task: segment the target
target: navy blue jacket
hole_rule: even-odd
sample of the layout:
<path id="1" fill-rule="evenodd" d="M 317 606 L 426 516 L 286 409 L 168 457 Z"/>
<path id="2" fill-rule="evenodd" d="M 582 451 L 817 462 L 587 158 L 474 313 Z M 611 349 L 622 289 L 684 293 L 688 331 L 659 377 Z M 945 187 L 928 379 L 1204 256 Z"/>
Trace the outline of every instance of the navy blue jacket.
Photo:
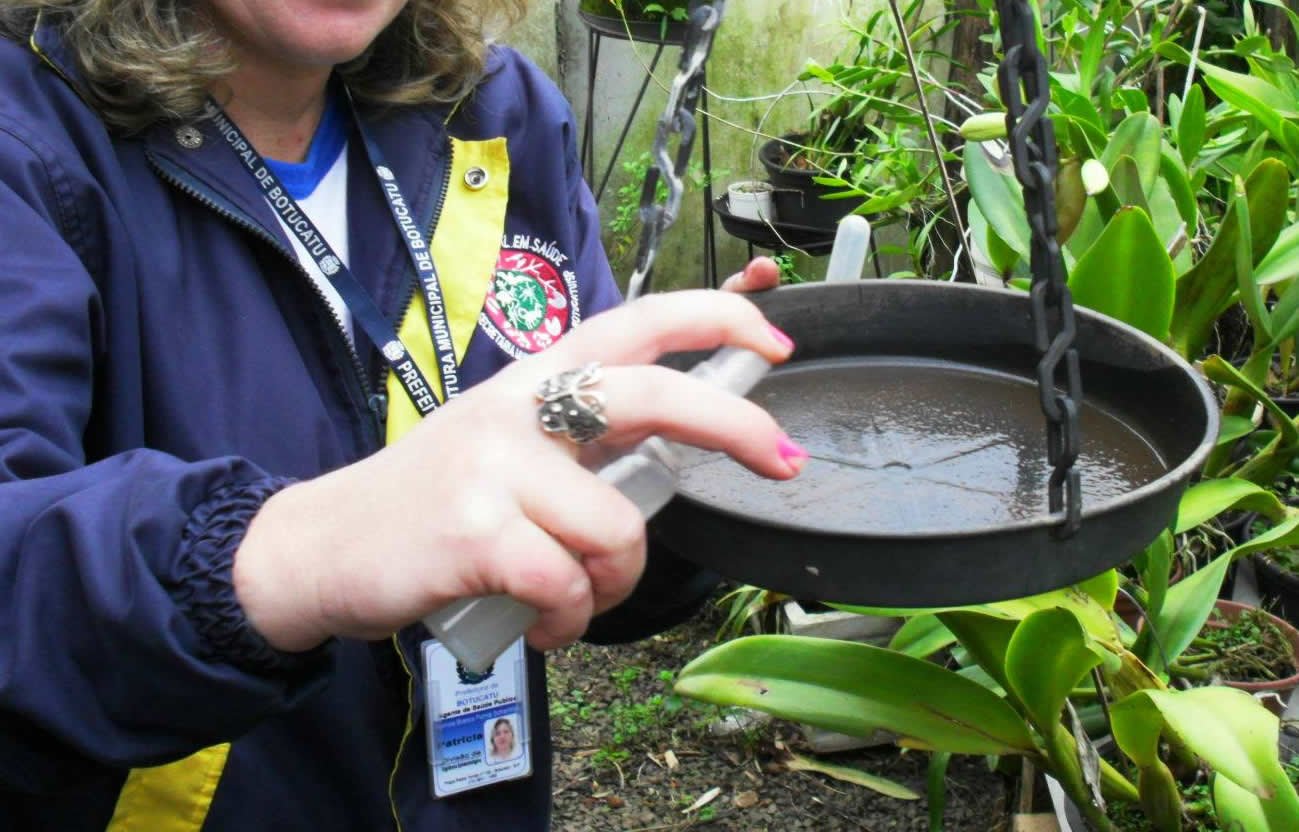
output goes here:
<path id="1" fill-rule="evenodd" d="M 112 135 L 76 91 L 76 72 L 53 29 L 39 29 L 28 44 L 0 38 L 0 830 L 103 830 L 109 827 L 130 769 L 173 762 L 209 745 L 232 742 L 203 830 L 542 830 L 548 827 L 550 749 L 541 657 L 530 657 L 535 776 L 444 801 L 430 799 L 419 698 L 397 770 L 392 769 L 403 737 L 421 627 L 401 633 L 402 657 L 391 642 L 336 641 L 301 657 L 271 651 L 247 625 L 230 586 L 230 562 L 250 518 L 278 487 L 355 461 L 382 446 L 382 364 L 374 347 L 359 336 L 355 354 L 303 272 L 268 205 L 210 124 L 200 123 L 201 144 L 165 124 L 129 139 Z M 565 325 L 619 301 L 597 234 L 598 218 L 576 161 L 572 113 L 554 86 L 517 54 L 498 48 L 482 85 L 453 112 L 431 108 L 362 113 L 424 227 L 435 228 L 448 177 L 448 134 L 465 140 L 506 139 L 512 172 L 502 239 L 564 276 Z M 412 298 L 411 268 L 359 144 L 350 146 L 350 258 L 354 271 L 394 322 Z M 462 384 L 478 382 L 536 344 L 500 321 L 500 305 L 489 300 L 461 367 Z M 541 253 L 527 252 L 526 240 L 545 240 Z M 116 817 L 116 828 L 150 828 Z M 680 597 L 680 576 L 663 583 Z"/>

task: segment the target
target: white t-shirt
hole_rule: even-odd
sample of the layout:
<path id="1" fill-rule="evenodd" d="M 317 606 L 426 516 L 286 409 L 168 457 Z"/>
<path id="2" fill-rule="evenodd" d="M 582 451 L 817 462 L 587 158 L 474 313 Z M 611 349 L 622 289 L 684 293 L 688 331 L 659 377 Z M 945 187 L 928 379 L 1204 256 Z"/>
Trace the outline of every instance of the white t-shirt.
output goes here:
<path id="1" fill-rule="evenodd" d="M 347 211 L 347 191 L 348 173 L 347 154 L 344 149 L 307 198 L 297 200 L 300 207 L 311 220 L 342 262 L 350 268 Z M 341 322 L 350 339 L 354 340 L 351 315 L 338 292 L 320 270 L 314 260 L 284 221 L 276 216 L 288 236 L 300 261 L 312 279 L 323 293 Z"/>
<path id="2" fill-rule="evenodd" d="M 335 95 L 328 99 L 305 159 L 297 164 L 268 159 L 267 164 L 309 218 L 343 264 L 350 267 L 347 213 L 347 185 L 348 181 L 346 109 Z M 328 301 L 350 339 L 354 340 L 351 314 L 330 282 L 320 270 L 301 242 L 277 213 L 277 217 L 291 242 L 300 262 Z"/>

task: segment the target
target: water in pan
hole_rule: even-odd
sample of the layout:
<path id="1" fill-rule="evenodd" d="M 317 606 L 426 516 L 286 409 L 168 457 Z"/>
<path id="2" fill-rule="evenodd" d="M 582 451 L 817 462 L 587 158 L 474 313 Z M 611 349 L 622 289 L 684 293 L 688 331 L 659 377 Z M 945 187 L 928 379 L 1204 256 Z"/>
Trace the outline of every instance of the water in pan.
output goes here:
<path id="1" fill-rule="evenodd" d="M 758 519 L 772 519 L 829 532 L 876 534 L 961 531 L 1032 519 L 1046 513 L 1045 425 L 1035 384 L 1026 379 L 962 364 L 920 359 L 883 359 L 872 361 L 807 362 L 776 370 L 751 393 L 812 456 L 797 480 L 775 483 L 752 474 L 720 454 L 691 455 L 682 474 L 682 492 L 711 505 Z M 1164 475 L 1167 466 L 1144 438 L 1110 413 L 1085 403 L 1082 412 L 1082 453 L 1079 460 L 1084 506 L 1129 492 Z"/>

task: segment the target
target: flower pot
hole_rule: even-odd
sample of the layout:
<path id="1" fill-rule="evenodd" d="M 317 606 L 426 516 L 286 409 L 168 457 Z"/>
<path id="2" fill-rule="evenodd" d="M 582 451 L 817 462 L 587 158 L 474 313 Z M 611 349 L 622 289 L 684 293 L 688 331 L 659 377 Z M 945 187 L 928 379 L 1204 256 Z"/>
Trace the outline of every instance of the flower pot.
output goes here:
<path id="1" fill-rule="evenodd" d="M 656 44 L 681 45 L 685 43 L 689 27 L 688 22 L 661 18 L 640 20 L 633 9 L 626 19 L 616 13 L 616 8 L 606 2 L 583 2 L 578 10 L 579 19 L 588 27 L 606 37 Z"/>
<path id="2" fill-rule="evenodd" d="M 1270 681 L 1251 681 L 1223 680 L 1222 684 L 1254 694 L 1269 692 L 1274 693 L 1282 699 L 1287 700 L 1292 691 L 1299 686 L 1299 669 L 1296 669 L 1292 674 L 1284 678 Z M 1299 630 L 1286 621 L 1263 610 L 1264 615 L 1281 631 L 1290 645 L 1292 662 L 1299 667 Z M 1219 599 L 1214 606 L 1221 617 L 1229 622 L 1233 621 L 1245 612 L 1254 608 L 1250 605 L 1232 601 Z M 1205 628 L 1226 628 L 1227 624 L 1214 622 L 1212 619 L 1205 624 Z"/>
<path id="3" fill-rule="evenodd" d="M 1258 553 L 1252 556 L 1259 595 L 1266 600 L 1276 600 L 1275 611 L 1290 624 L 1299 626 L 1299 575 L 1279 565 L 1264 553 Z"/>
<path id="4" fill-rule="evenodd" d="M 1292 625 L 1299 626 L 1299 575 L 1284 566 L 1274 558 L 1269 557 L 1268 551 L 1264 550 L 1250 556 L 1250 561 L 1253 565 L 1258 598 L 1274 612 Z M 1255 513 L 1249 513 L 1245 518 L 1242 542 L 1246 542 L 1253 537 L 1253 523 L 1260 516 Z"/>
<path id="5" fill-rule="evenodd" d="M 863 198 L 826 199 L 825 196 L 839 190 L 816 183 L 813 178 L 823 175 L 821 171 L 787 165 L 802 138 L 796 134 L 779 139 L 771 139 L 764 143 L 759 150 L 759 158 L 767 171 L 769 180 L 775 186 L 773 201 L 775 213 L 785 221 L 809 227 L 822 228 L 833 231 L 841 219 L 865 202 Z"/>
<path id="6" fill-rule="evenodd" d="M 737 218 L 761 222 L 773 222 L 776 216 L 773 210 L 773 186 L 769 182 L 758 180 L 747 180 L 729 184 L 727 192 L 728 206 L 730 213 Z"/>

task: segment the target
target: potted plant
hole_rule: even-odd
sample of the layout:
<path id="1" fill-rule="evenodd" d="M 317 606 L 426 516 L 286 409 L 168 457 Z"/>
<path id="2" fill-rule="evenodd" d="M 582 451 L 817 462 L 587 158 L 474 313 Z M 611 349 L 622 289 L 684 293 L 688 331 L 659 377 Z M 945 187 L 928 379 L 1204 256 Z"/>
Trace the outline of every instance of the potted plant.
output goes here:
<path id="1" fill-rule="evenodd" d="M 580 0 L 578 11 L 580 19 L 587 25 L 605 35 L 613 37 L 651 42 L 682 43 L 689 20 L 689 0 Z"/>
<path id="2" fill-rule="evenodd" d="M 1022 755 L 1056 778 L 1095 831 L 1110 832 L 1118 806 L 1145 816 L 1155 829 L 1180 829 L 1184 800 L 1203 765 L 1213 773 L 1211 800 L 1220 819 L 1249 832 L 1275 832 L 1299 828 L 1299 799 L 1276 757 L 1279 725 L 1275 716 L 1245 692 L 1218 685 L 1179 690 L 1166 683 L 1166 670 L 1190 649 L 1216 603 L 1218 586 L 1232 561 L 1269 546 L 1299 544 L 1299 514 L 1258 484 L 1227 478 L 1199 483 L 1185 492 L 1175 525 L 1142 553 L 1143 579 L 1147 581 L 1149 626 L 1134 640 L 1123 636 L 1111 615 L 1119 578 L 1113 570 L 1072 588 L 1014 601 L 932 611 L 868 610 L 909 616 L 888 649 L 862 644 L 785 636 L 756 636 L 723 644 L 691 662 L 678 676 L 677 691 L 712 703 L 748 706 L 852 735 L 885 728 L 896 732 L 904 746 L 959 753 Z M 1252 541 L 1232 548 L 1174 586 L 1166 584 L 1174 537 L 1230 509 L 1255 508 L 1274 520 L 1274 526 Z M 1114 740 L 1113 762 L 1098 757 L 1082 727 L 1084 707 L 1104 703 L 1098 710 Z M 926 659 L 944 645 L 955 645 L 968 664 L 960 669 L 943 668 Z"/>
<path id="3" fill-rule="evenodd" d="M 1273 692 L 1284 702 L 1299 683 L 1299 666 L 1295 663 L 1299 649 L 1299 631 L 1285 621 L 1261 608 L 1220 598 L 1198 636 L 1169 669 L 1173 677 L 1200 683 L 1218 680 L 1223 684 L 1253 693 Z"/>
<path id="4" fill-rule="evenodd" d="M 744 180 L 728 184 L 727 193 L 728 207 L 731 215 L 737 218 L 755 222 L 768 223 L 772 222 L 776 216 L 773 211 L 773 195 L 774 187 L 771 182 L 760 180 Z"/>
<path id="5" fill-rule="evenodd" d="M 826 65 L 810 58 L 798 78 L 814 102 L 805 123 L 790 133 L 763 142 L 758 157 L 775 188 L 775 211 L 783 222 L 831 230 L 844 215 L 854 212 L 875 216 L 926 211 L 942 200 L 941 182 L 916 99 L 918 95 L 908 73 L 905 51 L 893 20 L 885 10 L 877 10 L 862 22 L 844 21 L 851 41 L 838 59 Z M 922 0 L 912 0 L 901 12 L 919 59 L 933 55 L 938 40 L 955 25 L 955 17 L 926 17 Z M 928 75 L 921 77 L 924 95 L 945 92 L 945 86 Z M 951 125 L 939 124 L 940 132 Z"/>

